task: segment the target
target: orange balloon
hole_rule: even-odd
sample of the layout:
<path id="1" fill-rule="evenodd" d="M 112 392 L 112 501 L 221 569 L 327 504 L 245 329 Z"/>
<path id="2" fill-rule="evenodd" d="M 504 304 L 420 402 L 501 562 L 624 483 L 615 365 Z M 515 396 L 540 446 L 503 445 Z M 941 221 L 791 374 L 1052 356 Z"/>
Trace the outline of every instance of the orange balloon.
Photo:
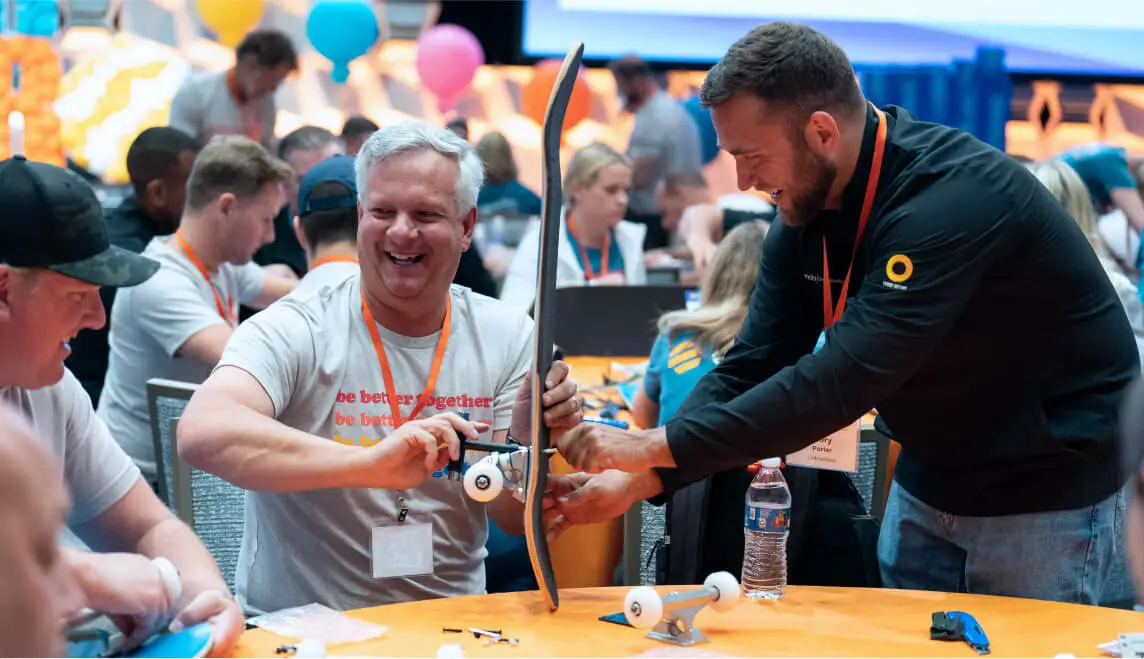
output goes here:
<path id="1" fill-rule="evenodd" d="M 533 77 L 522 91 L 522 109 L 525 115 L 531 118 L 539 124 L 543 124 L 545 112 L 561 66 L 562 60 L 551 59 L 538 62 L 534 67 Z M 582 72 L 577 78 L 565 116 L 562 134 L 573 128 L 589 116 L 592 102 L 591 92 Z"/>

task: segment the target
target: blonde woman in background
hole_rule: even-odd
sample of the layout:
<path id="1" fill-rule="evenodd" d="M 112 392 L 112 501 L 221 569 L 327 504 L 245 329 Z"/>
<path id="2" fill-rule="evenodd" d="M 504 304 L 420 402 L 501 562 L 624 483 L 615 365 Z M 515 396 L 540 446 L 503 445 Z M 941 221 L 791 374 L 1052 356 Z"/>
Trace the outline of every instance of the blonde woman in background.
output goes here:
<path id="1" fill-rule="evenodd" d="M 634 420 L 640 427 L 651 428 L 665 424 L 674 414 L 700 378 L 712 369 L 734 341 L 746 316 L 749 298 L 756 284 L 768 226 L 762 221 L 751 221 L 733 229 L 716 250 L 708 276 L 701 288 L 699 308 L 692 311 L 680 310 L 667 313 L 658 321 L 659 335 L 652 349 L 643 386 L 636 393 L 633 403 Z"/>
<path id="2" fill-rule="evenodd" d="M 477 204 L 482 211 L 489 210 L 507 214 L 512 213 L 524 215 L 539 215 L 541 211 L 541 200 L 536 193 L 518 181 L 518 168 L 513 155 L 512 146 L 504 135 L 498 132 L 488 132 L 478 141 L 475 148 L 485 167 L 485 181 L 479 192 Z"/>
<path id="3" fill-rule="evenodd" d="M 1144 306 L 1133 283 L 1123 275 L 1119 266 L 1108 252 L 1097 230 L 1095 211 L 1087 188 L 1075 170 L 1062 160 L 1055 159 L 1032 164 L 1028 167 L 1038 179 L 1062 204 L 1079 226 L 1098 256 L 1124 308 L 1134 332 L 1139 354 L 1144 356 Z"/>
<path id="4" fill-rule="evenodd" d="M 643 242 L 647 230 L 645 226 L 623 220 L 627 206 L 632 174 L 631 161 L 606 144 L 594 143 L 576 152 L 568 164 L 563 187 L 564 205 L 561 217 L 556 284 L 558 288 L 591 285 L 641 285 L 646 283 L 646 270 L 643 255 Z M 500 300 L 531 307 L 535 295 L 540 236 L 538 224 L 524 234 L 503 285 Z"/>

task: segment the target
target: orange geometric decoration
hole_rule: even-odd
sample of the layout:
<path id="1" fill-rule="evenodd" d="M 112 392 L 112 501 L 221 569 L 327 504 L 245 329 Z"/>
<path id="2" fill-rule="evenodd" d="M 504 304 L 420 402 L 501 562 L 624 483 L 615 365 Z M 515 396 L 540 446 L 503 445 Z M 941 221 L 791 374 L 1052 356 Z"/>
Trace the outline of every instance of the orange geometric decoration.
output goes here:
<path id="1" fill-rule="evenodd" d="M 0 160 L 11 156 L 7 117 L 11 112 L 20 111 L 25 117 L 24 155 L 30 160 L 50 163 L 59 166 L 65 165 L 61 139 L 61 123 L 52 106 L 58 95 L 62 73 L 59 59 L 48 39 L 19 35 L 0 37 Z M 13 68 L 19 64 L 19 88 L 14 88 Z"/>
<path id="2" fill-rule="evenodd" d="M 562 62 L 556 59 L 548 59 L 535 63 L 533 76 L 522 92 L 522 113 L 531 118 L 539 124 L 543 124 L 545 111 Z M 566 133 L 589 116 L 591 110 L 592 94 L 582 73 L 576 80 L 573 92 L 566 112 L 562 134 Z"/>

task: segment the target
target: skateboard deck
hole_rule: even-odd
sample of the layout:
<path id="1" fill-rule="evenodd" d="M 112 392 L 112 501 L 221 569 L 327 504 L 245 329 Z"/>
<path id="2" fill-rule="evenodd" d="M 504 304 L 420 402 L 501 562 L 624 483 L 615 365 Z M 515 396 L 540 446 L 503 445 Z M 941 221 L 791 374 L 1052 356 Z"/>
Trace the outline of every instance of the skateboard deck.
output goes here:
<path id="1" fill-rule="evenodd" d="M 559 601 L 543 518 L 543 500 L 549 468 L 550 433 L 544 422 L 542 396 L 545 390 L 544 381 L 553 361 L 555 332 L 555 289 L 560 221 L 563 197 L 560 152 L 564 118 L 580 67 L 584 48 L 583 43 L 576 42 L 565 57 L 549 99 L 543 126 L 543 190 L 537 287 L 534 310 L 535 327 L 533 365 L 531 376 L 531 448 L 527 474 L 525 530 L 529 558 L 539 586 L 551 610 L 557 610 Z"/>

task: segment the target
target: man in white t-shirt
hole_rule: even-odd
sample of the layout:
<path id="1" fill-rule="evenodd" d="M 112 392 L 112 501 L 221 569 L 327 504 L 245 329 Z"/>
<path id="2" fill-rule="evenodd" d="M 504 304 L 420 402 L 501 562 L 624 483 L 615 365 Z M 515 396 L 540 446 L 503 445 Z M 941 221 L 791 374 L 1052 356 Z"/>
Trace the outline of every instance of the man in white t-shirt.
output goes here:
<path id="1" fill-rule="evenodd" d="M 250 260 L 257 249 L 274 238 L 273 220 L 283 202 L 282 184 L 292 176 L 290 168 L 248 137 L 228 136 L 215 139 L 199 153 L 189 178 L 186 207 L 179 229 L 170 239 L 152 241 L 143 253 L 161 264 L 159 272 L 143 284 L 120 292 L 114 302 L 109 340 L 109 364 L 98 413 L 149 481 L 156 482 L 157 475 L 146 390 L 147 379 L 162 378 L 199 384 L 209 375 L 237 324 L 239 304 L 262 309 L 294 288 L 298 282 L 268 274 Z"/>
<path id="2" fill-rule="evenodd" d="M 192 398 L 179 424 L 180 452 L 189 463 L 247 489 L 246 525 L 235 583 L 245 610 L 256 612 L 315 602 L 341 610 L 387 603 L 483 593 L 488 516 L 509 534 L 523 532 L 523 506 L 507 491 L 487 505 L 471 500 L 442 467 L 457 455 L 457 433 L 499 442 L 530 438 L 529 401 L 533 322 L 520 310 L 451 283 L 463 251 L 470 244 L 484 168 L 469 144 L 448 131 L 418 121 L 383 128 L 367 140 L 355 161 L 359 206 L 358 251 L 362 272 L 319 294 L 281 300 L 242 326 L 234 335 L 217 369 Z M 583 417 L 566 365 L 557 361 L 545 378 L 545 421 L 557 437 Z"/>
<path id="3" fill-rule="evenodd" d="M 84 328 L 99 329 L 107 320 L 99 295 L 100 286 L 132 287 L 148 279 L 160 266 L 150 259 L 110 245 L 97 198 L 89 186 L 73 172 L 18 156 L 0 163 L 0 404 L 16 409 L 31 423 L 37 441 L 57 460 L 57 475 L 43 473 L 45 502 L 51 499 L 49 480 L 62 474 L 72 497 L 67 527 L 97 553 L 64 549 L 61 558 L 81 591 L 84 605 L 120 617 L 131 645 L 165 629 L 173 619 L 180 624 L 211 620 L 216 654 L 227 656 L 243 630 L 241 612 L 230 597 L 218 568 L 200 540 L 161 503 L 93 410 L 85 390 L 64 366 L 69 340 Z M 17 531 L 5 524 L 1 544 Z M 177 569 L 175 577 L 160 564 Z"/>
<path id="4" fill-rule="evenodd" d="M 345 155 L 335 155 L 314 165 L 300 181 L 297 202 L 298 215 L 294 219 L 294 229 L 300 243 L 306 251 L 308 271 L 290 297 L 302 298 L 325 288 L 329 288 L 360 272 L 358 265 L 356 237 L 358 224 L 357 195 L 353 158 Z"/>
<path id="5" fill-rule="evenodd" d="M 228 70 L 193 74 L 186 78 L 172 99 L 169 125 L 195 137 L 204 143 L 219 135 L 244 135 L 257 141 L 270 150 L 274 150 L 277 109 L 274 94 L 288 75 L 298 69 L 298 55 L 288 36 L 278 30 L 260 30 L 249 33 L 236 48 L 234 66 Z"/>

